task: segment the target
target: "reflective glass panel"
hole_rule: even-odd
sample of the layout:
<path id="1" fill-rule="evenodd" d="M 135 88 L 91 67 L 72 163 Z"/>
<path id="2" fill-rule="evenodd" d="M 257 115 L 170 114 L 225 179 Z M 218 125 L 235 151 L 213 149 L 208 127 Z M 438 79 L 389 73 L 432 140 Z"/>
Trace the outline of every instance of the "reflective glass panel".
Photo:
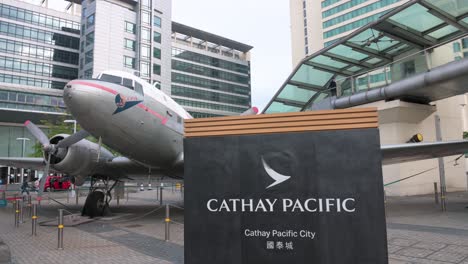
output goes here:
<path id="1" fill-rule="evenodd" d="M 294 106 L 283 104 L 285 103 L 277 102 L 272 102 L 272 103 L 265 112 L 266 113 L 274 113 L 293 112 L 298 112 L 302 109 L 299 107 Z"/>
<path id="2" fill-rule="evenodd" d="M 391 17 L 389 20 L 406 26 L 417 31 L 422 32 L 444 23 L 444 21 L 433 15 L 427 12 L 429 10 L 419 4 L 415 4 L 398 13 Z"/>
<path id="3" fill-rule="evenodd" d="M 320 55 L 319 55 L 310 60 L 312 62 L 314 62 L 322 64 L 326 66 L 335 67 L 333 68 L 341 69 L 349 65 L 344 63 L 332 59 L 332 58 L 326 56 Z"/>
<path id="4" fill-rule="evenodd" d="M 302 65 L 295 74 L 292 79 L 294 81 L 320 86 L 324 86 L 330 79 L 333 75 L 332 73 L 322 71 L 315 69 L 311 66 L 306 65 Z"/>
<path id="5" fill-rule="evenodd" d="M 356 60 L 361 60 L 369 57 L 368 55 L 358 52 L 347 46 L 342 45 L 338 45 L 338 46 L 328 51 L 331 53 L 348 58 L 350 58 Z"/>
<path id="6" fill-rule="evenodd" d="M 304 103 L 308 102 L 312 96 L 316 94 L 316 92 L 314 91 L 303 89 L 293 85 L 292 85 L 287 84 L 284 88 L 279 95 L 278 98 L 296 101 Z"/>
<path id="7" fill-rule="evenodd" d="M 468 1 L 464 0 L 427 0 L 425 1 L 437 7 L 453 16 L 457 17 L 464 14 L 468 12 Z"/>
<path id="8" fill-rule="evenodd" d="M 449 25 L 444 27 L 429 34 L 428 35 L 434 38 L 439 39 L 451 34 L 459 30 L 453 26 Z"/>
<path id="9" fill-rule="evenodd" d="M 378 58 L 373 58 L 366 61 L 367 62 L 371 64 L 375 64 L 381 62 L 382 60 Z"/>

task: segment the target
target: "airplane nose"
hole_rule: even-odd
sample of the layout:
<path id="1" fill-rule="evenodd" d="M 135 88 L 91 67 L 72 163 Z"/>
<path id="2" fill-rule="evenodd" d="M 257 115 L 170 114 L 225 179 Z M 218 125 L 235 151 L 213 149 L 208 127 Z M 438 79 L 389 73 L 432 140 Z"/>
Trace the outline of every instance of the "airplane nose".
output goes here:
<path id="1" fill-rule="evenodd" d="M 76 116 L 80 114 L 85 114 L 90 109 L 89 102 L 86 98 L 90 99 L 89 98 L 86 93 L 85 89 L 78 84 L 74 83 L 70 80 L 65 86 L 63 93 L 63 99 L 65 104 L 72 115 Z"/>

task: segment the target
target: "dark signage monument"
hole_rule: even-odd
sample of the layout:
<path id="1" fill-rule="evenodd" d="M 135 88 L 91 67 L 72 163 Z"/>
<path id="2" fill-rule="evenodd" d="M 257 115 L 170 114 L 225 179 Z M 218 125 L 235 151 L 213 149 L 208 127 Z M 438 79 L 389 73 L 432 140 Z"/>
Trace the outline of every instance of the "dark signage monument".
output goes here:
<path id="1" fill-rule="evenodd" d="M 295 264 L 300 263 L 375 264 L 388 263 L 380 145 L 376 109 L 359 109 L 200 119 L 186 121 L 185 156 L 185 264 L 222 264 L 244 264 Z"/>

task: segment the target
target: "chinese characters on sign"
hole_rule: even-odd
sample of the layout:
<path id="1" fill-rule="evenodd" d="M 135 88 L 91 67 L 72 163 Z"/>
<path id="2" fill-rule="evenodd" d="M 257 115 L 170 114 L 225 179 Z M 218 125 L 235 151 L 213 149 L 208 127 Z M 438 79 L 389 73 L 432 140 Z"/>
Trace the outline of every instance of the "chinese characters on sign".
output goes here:
<path id="1" fill-rule="evenodd" d="M 267 241 L 266 245 L 266 249 L 271 250 L 277 249 L 278 250 L 292 250 L 294 249 L 292 241 L 288 242 L 278 241 Z"/>

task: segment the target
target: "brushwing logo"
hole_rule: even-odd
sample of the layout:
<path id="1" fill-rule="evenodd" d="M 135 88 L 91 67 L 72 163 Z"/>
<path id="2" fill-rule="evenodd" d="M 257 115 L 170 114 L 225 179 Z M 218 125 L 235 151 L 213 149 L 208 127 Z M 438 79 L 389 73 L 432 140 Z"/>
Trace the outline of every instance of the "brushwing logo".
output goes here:
<path id="1" fill-rule="evenodd" d="M 117 94 L 115 98 L 115 103 L 117 107 L 113 114 L 116 114 L 132 107 L 143 101 L 138 99 L 137 97 L 126 97 L 120 94 Z"/>
<path id="2" fill-rule="evenodd" d="M 263 157 L 261 158 L 262 160 L 263 166 L 266 172 L 275 182 L 274 182 L 265 188 L 268 189 L 281 183 L 282 183 L 290 178 L 291 176 L 282 175 L 271 168 L 265 161 Z"/>

